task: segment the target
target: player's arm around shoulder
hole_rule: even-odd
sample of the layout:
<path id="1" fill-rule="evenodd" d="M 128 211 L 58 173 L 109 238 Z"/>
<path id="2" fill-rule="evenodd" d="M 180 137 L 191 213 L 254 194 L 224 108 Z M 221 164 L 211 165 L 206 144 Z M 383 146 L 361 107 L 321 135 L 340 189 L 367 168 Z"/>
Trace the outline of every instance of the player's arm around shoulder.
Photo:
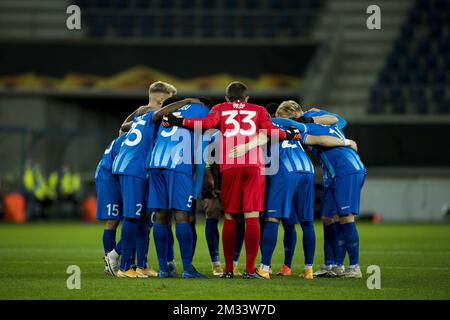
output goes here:
<path id="1" fill-rule="evenodd" d="M 312 117 L 314 123 L 318 124 L 327 125 L 332 125 L 338 123 L 338 118 L 332 115 L 324 115 L 320 116 Z"/>
<path id="2" fill-rule="evenodd" d="M 152 116 L 152 120 L 155 122 L 158 122 L 162 120 L 164 116 L 165 116 L 172 113 L 186 105 L 190 103 L 200 103 L 199 99 L 193 98 L 185 98 L 187 99 L 180 100 L 172 103 L 154 112 Z"/>
<path id="3" fill-rule="evenodd" d="M 304 143 L 308 145 L 317 145 L 325 147 L 329 147 L 348 146 L 352 148 L 353 150 L 357 151 L 357 146 L 356 142 L 350 139 L 340 139 L 335 137 L 329 136 L 322 136 L 306 135 L 304 138 Z"/>

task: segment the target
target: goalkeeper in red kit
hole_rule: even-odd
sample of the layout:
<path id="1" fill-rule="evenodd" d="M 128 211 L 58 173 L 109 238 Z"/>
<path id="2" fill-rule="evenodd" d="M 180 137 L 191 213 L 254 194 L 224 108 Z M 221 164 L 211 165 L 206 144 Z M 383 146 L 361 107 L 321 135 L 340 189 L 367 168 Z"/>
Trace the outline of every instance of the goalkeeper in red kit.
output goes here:
<path id="1" fill-rule="evenodd" d="M 222 184 L 221 188 L 222 204 L 225 214 L 222 236 L 223 247 L 226 266 L 222 278 L 233 278 L 233 260 L 236 244 L 236 220 L 239 214 L 244 214 L 246 228 L 245 232 L 246 270 L 243 275 L 244 278 L 258 278 L 254 271 L 255 261 L 258 253 L 260 238 L 259 213 L 264 210 L 265 177 L 264 172 L 265 165 L 263 160 L 261 147 L 257 147 L 254 153 L 249 152 L 237 158 L 232 157 L 230 152 L 235 146 L 245 144 L 260 134 L 260 130 L 264 128 L 264 133 L 275 139 L 285 140 L 300 139 L 299 131 L 290 128 L 286 131 L 280 129 L 272 124 L 271 118 L 264 107 L 248 103 L 247 86 L 240 82 L 231 82 L 226 89 L 226 102 L 214 106 L 206 118 L 193 118 L 185 119 L 169 114 L 162 124 L 166 126 L 181 126 L 193 129 L 204 129 L 218 128 L 222 134 L 220 141 L 220 169 L 222 173 Z"/>

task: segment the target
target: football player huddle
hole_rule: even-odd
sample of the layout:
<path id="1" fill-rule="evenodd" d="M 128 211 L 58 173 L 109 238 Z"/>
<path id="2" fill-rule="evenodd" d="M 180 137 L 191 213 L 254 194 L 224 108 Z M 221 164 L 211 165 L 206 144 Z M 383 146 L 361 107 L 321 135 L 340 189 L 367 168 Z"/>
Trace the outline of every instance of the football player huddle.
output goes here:
<path id="1" fill-rule="evenodd" d="M 226 87 L 225 102 L 215 105 L 206 98 L 178 99 L 176 87 L 160 81 L 149 85 L 149 105 L 141 106 L 126 119 L 119 130 L 119 135 L 108 147 L 98 165 L 95 176 L 97 193 L 97 218 L 105 221 L 103 240 L 106 273 L 124 278 L 177 277 L 177 271 L 174 259 L 174 237 L 178 240 L 182 266 L 181 278 L 208 278 L 194 267 L 193 260 L 197 243 L 196 208 L 201 204 L 206 215 L 205 233 L 212 266 L 212 275 L 227 279 L 240 276 L 246 279 L 270 279 L 272 272 L 272 256 L 276 246 L 280 221 L 284 230 L 284 262 L 277 276 L 292 276 L 292 263 L 297 240 L 295 225 L 300 224 L 303 235 L 304 266 L 299 276 L 309 280 L 315 277 L 339 277 L 362 278 L 359 263 L 359 237 L 354 218 L 359 212 L 360 193 L 364 182 L 366 170 L 357 153 L 357 143 L 346 138 L 342 130 L 347 124 L 340 116 L 315 107 L 305 111 L 298 103 L 292 100 L 264 107 L 249 103 L 246 84 L 234 81 Z M 324 233 L 324 265 L 314 272 L 313 267 L 316 244 L 314 225 L 314 167 L 304 148 L 309 148 L 318 159 L 323 171 L 323 188 L 321 202 L 321 216 Z M 157 272 L 148 263 L 149 235 L 152 228 L 158 263 Z M 222 239 L 225 267 L 220 263 L 218 222 L 223 210 L 224 216 Z M 246 258 L 245 268 L 241 274 L 237 262 L 243 245 Z M 121 222 L 120 240 L 116 242 L 116 230 Z M 261 251 L 261 264 L 255 268 L 258 252 Z M 344 260 L 347 253 L 349 257 L 349 266 L 344 268 Z"/>

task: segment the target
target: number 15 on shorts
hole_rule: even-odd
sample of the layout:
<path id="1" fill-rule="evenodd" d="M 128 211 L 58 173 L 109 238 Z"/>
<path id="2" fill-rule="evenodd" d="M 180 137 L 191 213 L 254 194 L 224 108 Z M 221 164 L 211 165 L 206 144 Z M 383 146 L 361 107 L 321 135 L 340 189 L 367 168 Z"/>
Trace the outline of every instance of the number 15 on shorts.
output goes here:
<path id="1" fill-rule="evenodd" d="M 119 214 L 119 205 L 117 204 L 113 204 L 111 203 L 106 206 L 108 211 L 108 216 L 112 216 L 117 217 Z"/>

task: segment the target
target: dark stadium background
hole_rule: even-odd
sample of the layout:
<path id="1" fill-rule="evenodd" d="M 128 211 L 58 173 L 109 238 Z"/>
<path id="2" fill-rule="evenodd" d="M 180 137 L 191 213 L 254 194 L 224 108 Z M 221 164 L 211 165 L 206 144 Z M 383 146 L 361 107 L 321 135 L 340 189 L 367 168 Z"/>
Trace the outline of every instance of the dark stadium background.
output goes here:
<path id="1" fill-rule="evenodd" d="M 348 120 L 346 135 L 358 142 L 361 156 L 369 171 L 362 203 L 363 210 L 368 213 L 380 212 L 386 220 L 441 220 L 447 214 L 450 203 L 450 5 L 446 0 L 376 1 L 381 8 L 381 30 L 368 30 L 366 25 L 368 1 L 285 0 L 185 0 L 126 1 L 87 0 L 69 1 L 47 0 L 42 2 L 28 1 L 1 1 L 0 25 L 0 185 L 2 195 L 17 191 L 26 194 L 23 178 L 27 164 L 38 165 L 45 179 L 52 172 L 58 172 L 61 179 L 64 166 L 80 175 L 82 183 L 78 193 L 75 214 L 61 214 L 66 205 L 55 203 L 46 207 L 51 218 L 80 216 L 83 199 L 94 194 L 93 181 L 95 167 L 105 147 L 116 134 L 123 119 L 138 106 L 146 103 L 148 83 L 157 79 L 175 83 L 181 96 L 208 96 L 216 102 L 223 101 L 225 85 L 231 80 L 249 80 L 251 100 L 261 105 L 291 99 L 299 100 L 304 107 L 315 106 L 340 114 Z M 71 3 L 81 7 L 81 30 L 68 30 L 66 9 Z M 418 199 L 422 200 L 407 207 L 399 199 Z M 317 166 L 317 196 L 320 196 L 320 170 Z M 28 212 L 28 218 L 40 218 Z"/>

